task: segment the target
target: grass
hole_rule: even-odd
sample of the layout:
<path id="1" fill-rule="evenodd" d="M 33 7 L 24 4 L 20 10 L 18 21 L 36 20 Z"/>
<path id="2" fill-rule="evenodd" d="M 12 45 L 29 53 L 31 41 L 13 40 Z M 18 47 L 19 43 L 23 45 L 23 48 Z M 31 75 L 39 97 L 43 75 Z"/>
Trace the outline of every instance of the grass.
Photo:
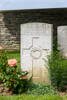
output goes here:
<path id="1" fill-rule="evenodd" d="M 41 96 L 43 95 L 39 96 L 29 95 L 20 95 L 18 96 L 0 96 L 0 100 L 65 100 L 67 99 L 63 99 L 63 97 L 56 95 L 49 95 L 51 96 L 47 95 Z"/>
<path id="2" fill-rule="evenodd" d="M 65 96 L 63 96 L 63 100 L 67 100 L 67 95 Z"/>

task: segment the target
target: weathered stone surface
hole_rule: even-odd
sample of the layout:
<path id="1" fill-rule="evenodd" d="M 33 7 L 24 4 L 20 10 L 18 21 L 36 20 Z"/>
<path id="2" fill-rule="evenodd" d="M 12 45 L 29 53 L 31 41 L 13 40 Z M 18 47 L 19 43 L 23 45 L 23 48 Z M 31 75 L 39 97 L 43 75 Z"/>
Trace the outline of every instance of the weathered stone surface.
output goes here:
<path id="1" fill-rule="evenodd" d="M 60 49 L 62 54 L 65 59 L 67 59 L 67 26 L 59 26 L 58 29 L 58 39 L 59 49 Z"/>
<path id="2" fill-rule="evenodd" d="M 33 76 L 33 81 L 45 82 L 49 81 L 47 75 L 48 77 L 48 70 L 46 73 L 46 61 L 44 60 L 47 60 L 47 56 L 49 55 L 52 50 L 52 26 L 51 24 L 41 23 L 28 23 L 26 24 L 22 24 L 21 27 L 21 65 L 22 69 L 27 71 L 31 71 L 31 73 Z"/>

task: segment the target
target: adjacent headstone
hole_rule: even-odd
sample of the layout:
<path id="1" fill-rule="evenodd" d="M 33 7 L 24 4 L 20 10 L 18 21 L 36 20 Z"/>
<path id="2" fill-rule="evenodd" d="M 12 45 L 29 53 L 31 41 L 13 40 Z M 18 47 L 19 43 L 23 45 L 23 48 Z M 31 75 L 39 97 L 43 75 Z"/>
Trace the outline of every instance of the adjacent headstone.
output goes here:
<path id="1" fill-rule="evenodd" d="M 59 50 L 61 50 L 61 52 L 64 58 L 67 59 L 67 26 L 59 26 L 57 30 L 58 34 L 58 40 Z"/>
<path id="2" fill-rule="evenodd" d="M 24 71 L 25 70 L 29 71 L 30 75 L 34 76 L 33 77 L 33 81 L 38 82 L 48 82 L 49 80 L 48 75 L 48 71 L 46 67 L 47 65 L 45 60 L 47 60 L 47 57 L 50 53 L 52 49 L 52 26 L 51 24 L 41 23 L 29 23 L 25 24 L 22 24 L 21 27 L 21 67 Z"/>

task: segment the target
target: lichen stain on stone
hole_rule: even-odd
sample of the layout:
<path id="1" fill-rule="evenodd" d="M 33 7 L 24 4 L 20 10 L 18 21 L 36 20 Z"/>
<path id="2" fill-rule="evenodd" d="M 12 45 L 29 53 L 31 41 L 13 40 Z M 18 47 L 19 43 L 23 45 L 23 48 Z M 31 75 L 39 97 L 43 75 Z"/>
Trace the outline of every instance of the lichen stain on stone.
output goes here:
<path id="1" fill-rule="evenodd" d="M 34 67 L 34 69 L 30 70 L 29 71 L 29 77 L 33 76 L 32 77 L 32 81 L 34 82 L 37 82 L 50 83 L 49 74 L 47 69 L 45 67 L 45 69 L 42 67 Z"/>

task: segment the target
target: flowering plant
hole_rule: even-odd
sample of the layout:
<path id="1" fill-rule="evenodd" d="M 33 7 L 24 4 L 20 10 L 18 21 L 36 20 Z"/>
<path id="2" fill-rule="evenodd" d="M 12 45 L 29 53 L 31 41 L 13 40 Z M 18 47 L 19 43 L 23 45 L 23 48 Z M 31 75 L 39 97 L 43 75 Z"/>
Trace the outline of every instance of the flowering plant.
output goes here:
<path id="1" fill-rule="evenodd" d="M 10 91 L 14 92 L 15 93 L 21 93 L 27 90 L 29 84 L 29 80 L 27 74 L 28 76 L 28 72 L 26 71 L 17 71 L 17 60 L 15 59 L 9 59 L 9 61 L 5 50 L 3 50 L 3 49 L 0 45 L 0 84 L 3 84 L 3 86 L 8 87 Z"/>

